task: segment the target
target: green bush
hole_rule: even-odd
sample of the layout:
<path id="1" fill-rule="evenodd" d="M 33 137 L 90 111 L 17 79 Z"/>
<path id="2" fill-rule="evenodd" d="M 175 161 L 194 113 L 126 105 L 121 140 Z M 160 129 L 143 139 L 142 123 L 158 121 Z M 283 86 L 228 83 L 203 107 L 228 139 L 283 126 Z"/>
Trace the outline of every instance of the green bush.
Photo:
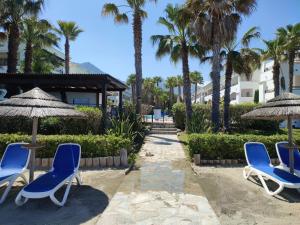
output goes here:
<path id="1" fill-rule="evenodd" d="M 240 116 L 254 109 L 259 105 L 252 103 L 247 103 L 245 104 L 230 105 L 230 125 L 233 130 L 238 131 L 256 130 L 273 131 L 278 131 L 278 122 L 272 121 L 258 120 L 254 120 L 242 119 Z M 211 106 L 206 104 L 193 104 L 193 113 L 192 124 L 193 122 L 196 128 L 191 131 L 198 133 L 200 133 L 209 129 L 211 121 Z M 173 111 L 175 126 L 180 129 L 184 130 L 185 126 L 185 107 L 183 103 L 176 103 L 173 107 Z M 222 123 L 223 110 L 221 107 L 220 112 L 221 117 L 220 119 Z M 201 128 L 196 126 L 197 122 Z"/>
<path id="2" fill-rule="evenodd" d="M 95 134 L 99 134 L 102 116 L 102 111 L 98 108 L 82 106 L 76 108 L 76 110 L 80 111 L 86 114 L 86 118 L 64 118 L 52 117 L 39 120 L 39 133 L 47 135 L 58 134 L 88 134 L 90 133 Z M 0 133 L 16 133 L 31 134 L 32 125 L 32 121 L 29 119 L 21 117 L 17 118 L 0 118 Z"/>
<path id="3" fill-rule="evenodd" d="M 202 159 L 245 159 L 244 150 L 244 143 L 249 141 L 256 142 L 260 142 L 264 143 L 267 148 L 271 158 L 277 157 L 276 153 L 275 144 L 276 142 L 283 141 L 287 140 L 287 134 L 269 135 L 240 134 L 192 134 L 188 136 L 188 147 L 190 155 L 196 154 L 200 153 Z M 295 135 L 294 139 L 297 144 L 300 144 L 300 135 Z"/>
<path id="4" fill-rule="evenodd" d="M 58 145 L 61 143 L 77 143 L 81 145 L 82 151 L 82 158 L 92 157 L 113 156 L 119 155 L 119 150 L 122 148 L 126 148 L 130 154 L 130 152 L 132 149 L 131 142 L 128 138 L 115 136 L 116 135 L 105 135 L 103 136 L 97 135 L 43 135 L 38 135 L 38 143 L 45 147 L 40 149 L 36 151 L 37 157 L 44 158 L 53 158 Z M 0 154 L 2 155 L 6 147 L 9 143 L 20 142 L 31 142 L 31 136 L 27 135 L 9 134 L 0 134 Z"/>

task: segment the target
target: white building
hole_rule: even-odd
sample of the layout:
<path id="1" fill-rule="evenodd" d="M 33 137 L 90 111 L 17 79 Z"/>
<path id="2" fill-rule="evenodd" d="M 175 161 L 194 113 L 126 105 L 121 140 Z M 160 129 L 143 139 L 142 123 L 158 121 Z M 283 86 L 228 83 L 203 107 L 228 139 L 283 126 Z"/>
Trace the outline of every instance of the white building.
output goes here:
<path id="1" fill-rule="evenodd" d="M 254 99 L 255 91 L 259 91 L 259 102 L 263 103 L 274 97 L 274 88 L 272 67 L 273 65 L 273 61 L 262 62 L 261 68 L 260 68 L 253 72 L 251 79 L 247 81 L 246 77 L 234 73 L 232 77 L 231 88 L 231 104 L 249 103 L 253 103 Z M 208 102 L 212 100 L 212 81 L 206 84 L 199 87 L 198 95 L 196 101 L 200 103 Z M 289 84 L 288 63 L 286 62 L 282 62 L 280 70 L 280 92 L 288 91 Z M 300 95 L 300 61 L 296 59 L 294 69 L 294 88 L 293 92 Z M 225 76 L 221 76 L 221 90 L 220 94 L 222 99 L 224 96 Z"/>

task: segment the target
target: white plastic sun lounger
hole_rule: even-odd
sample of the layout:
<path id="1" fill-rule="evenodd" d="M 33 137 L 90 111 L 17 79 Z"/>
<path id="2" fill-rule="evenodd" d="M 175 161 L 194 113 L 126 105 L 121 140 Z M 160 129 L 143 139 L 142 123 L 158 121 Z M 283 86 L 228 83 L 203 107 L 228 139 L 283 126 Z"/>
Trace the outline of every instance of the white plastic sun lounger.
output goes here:
<path id="1" fill-rule="evenodd" d="M 246 158 L 248 165 L 244 169 L 243 174 L 245 179 L 248 179 L 252 175 L 257 175 L 267 193 L 272 196 L 278 194 L 285 188 L 289 188 L 300 189 L 300 178 L 286 171 L 279 168 L 274 167 L 271 163 L 270 157 L 264 144 L 256 142 L 249 142 L 245 143 L 244 147 Z M 273 181 L 280 186 L 274 191 L 270 191 L 264 179 L 269 179 Z"/>
<path id="2" fill-rule="evenodd" d="M 0 204 L 4 202 L 6 198 L 14 183 L 19 177 L 23 179 L 26 184 L 27 184 L 27 180 L 25 176 L 24 177 L 24 172 L 26 172 L 30 157 L 30 150 L 21 146 L 21 145 L 26 143 L 12 143 L 7 146 L 7 147 L 1 160 L 0 165 L 0 186 L 1 186 L 7 183 L 7 186 L 3 194 L 0 199 Z"/>
<path id="3" fill-rule="evenodd" d="M 30 198 L 35 199 L 50 197 L 53 203 L 59 206 L 63 206 L 65 204 L 74 178 L 75 178 L 80 186 L 81 182 L 79 171 L 79 167 L 81 154 L 81 146 L 78 144 L 68 143 L 66 144 L 60 144 L 57 149 L 53 162 L 52 169 L 48 172 L 42 175 L 32 182 L 23 188 L 18 195 L 15 201 L 18 206 L 25 204 Z M 59 189 L 67 183 L 67 186 L 62 200 L 60 202 L 55 196 L 56 191 Z"/>

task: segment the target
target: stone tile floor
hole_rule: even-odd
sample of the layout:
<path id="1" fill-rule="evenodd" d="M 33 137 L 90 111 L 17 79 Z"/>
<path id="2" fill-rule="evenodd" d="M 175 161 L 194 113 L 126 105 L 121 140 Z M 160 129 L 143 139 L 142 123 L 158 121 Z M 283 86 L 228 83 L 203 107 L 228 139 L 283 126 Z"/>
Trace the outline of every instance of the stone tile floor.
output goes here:
<path id="1" fill-rule="evenodd" d="M 131 225 L 135 224 L 148 225 L 185 225 L 189 224 L 194 225 L 218 225 L 219 221 L 202 191 L 198 178 L 191 169 L 189 163 L 186 159 L 183 149 L 176 135 L 170 135 L 154 134 L 148 136 L 140 154 L 139 169 L 133 171 L 125 178 L 104 212 L 98 221 L 97 225 Z"/>

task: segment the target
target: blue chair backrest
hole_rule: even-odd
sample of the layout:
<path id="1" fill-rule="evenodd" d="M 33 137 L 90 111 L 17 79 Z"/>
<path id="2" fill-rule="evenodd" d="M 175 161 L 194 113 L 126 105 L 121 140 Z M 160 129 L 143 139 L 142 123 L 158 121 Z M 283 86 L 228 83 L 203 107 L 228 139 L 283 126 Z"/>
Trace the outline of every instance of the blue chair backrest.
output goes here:
<path id="1" fill-rule="evenodd" d="M 248 161 L 248 163 L 252 165 L 253 166 L 266 166 L 270 165 L 270 158 L 267 151 L 266 147 L 261 143 L 252 143 L 250 142 L 245 144 L 245 153 L 247 157 Z"/>
<path id="2" fill-rule="evenodd" d="M 53 165 L 54 170 L 65 171 L 73 171 L 77 168 L 79 164 L 80 156 L 81 152 L 80 145 L 68 143 L 69 144 L 63 144 L 59 145 L 54 158 Z"/>
<path id="3" fill-rule="evenodd" d="M 279 154 L 282 161 L 285 165 L 289 167 L 289 151 L 287 147 L 288 143 L 289 142 L 280 142 L 276 144 L 278 151 Z M 294 149 L 294 160 L 295 164 L 300 164 L 300 154 L 298 149 Z"/>
<path id="4" fill-rule="evenodd" d="M 23 169 L 27 164 L 29 158 L 30 150 L 21 146 L 21 145 L 25 143 L 11 143 L 13 144 L 9 144 L 6 149 L 1 161 L 1 165 L 0 165 L 2 169 Z"/>

